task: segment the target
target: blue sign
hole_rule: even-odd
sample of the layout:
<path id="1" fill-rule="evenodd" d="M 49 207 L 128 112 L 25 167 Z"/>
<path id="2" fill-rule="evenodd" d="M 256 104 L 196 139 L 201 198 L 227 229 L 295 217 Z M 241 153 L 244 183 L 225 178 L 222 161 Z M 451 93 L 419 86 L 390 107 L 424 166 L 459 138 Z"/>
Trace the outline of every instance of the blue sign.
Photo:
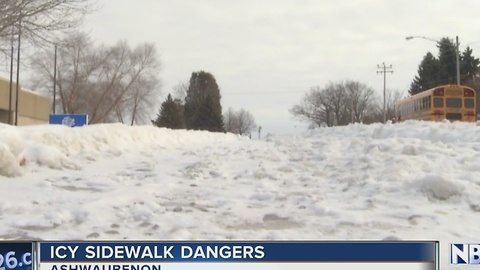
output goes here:
<path id="1" fill-rule="evenodd" d="M 88 115 L 86 114 L 50 114 L 49 121 L 50 124 L 59 124 L 68 126 L 73 127 L 83 126 L 88 124 Z"/>

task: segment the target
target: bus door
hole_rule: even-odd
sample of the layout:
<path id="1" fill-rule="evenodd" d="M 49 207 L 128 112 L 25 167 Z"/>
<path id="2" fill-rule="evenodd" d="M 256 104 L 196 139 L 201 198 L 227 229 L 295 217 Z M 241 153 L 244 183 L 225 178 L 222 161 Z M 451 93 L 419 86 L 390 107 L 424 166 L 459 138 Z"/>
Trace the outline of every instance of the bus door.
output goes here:
<path id="1" fill-rule="evenodd" d="M 465 88 L 464 87 L 463 107 L 464 111 L 463 112 L 464 117 L 464 121 L 472 122 L 476 122 L 477 119 L 476 114 L 476 106 L 475 93 L 473 89 Z"/>
<path id="2" fill-rule="evenodd" d="M 435 121 L 440 121 L 444 119 L 445 119 L 445 110 L 444 93 L 444 89 L 442 88 L 438 88 L 433 91 L 432 100 L 431 102 L 433 106 L 432 107 L 432 120 Z"/>
<path id="3" fill-rule="evenodd" d="M 454 121 L 462 121 L 464 112 L 463 107 L 463 100 L 464 92 L 462 88 L 447 88 L 445 91 L 445 102 L 446 112 L 445 117 L 447 120 Z"/>

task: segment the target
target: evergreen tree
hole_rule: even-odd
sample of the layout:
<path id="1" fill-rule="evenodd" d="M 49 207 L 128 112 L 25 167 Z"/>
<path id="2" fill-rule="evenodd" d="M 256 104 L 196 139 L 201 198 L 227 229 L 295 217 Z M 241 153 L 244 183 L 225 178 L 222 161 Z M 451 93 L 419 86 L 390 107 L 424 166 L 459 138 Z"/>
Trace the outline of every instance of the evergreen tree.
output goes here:
<path id="1" fill-rule="evenodd" d="M 212 74 L 202 71 L 192 73 L 189 86 L 187 91 L 187 95 L 185 99 L 185 123 L 187 129 L 200 130 L 205 130 L 217 132 L 223 132 L 224 128 L 222 112 L 220 91 L 215 79 Z"/>
<path id="2" fill-rule="evenodd" d="M 450 38 L 443 38 L 436 44 L 439 51 L 438 58 L 435 57 L 429 52 L 425 55 L 418 69 L 418 74 L 411 83 L 409 91 L 411 95 L 424 91 L 439 85 L 448 84 L 457 84 L 457 61 L 456 57 L 457 47 Z M 459 57 L 460 65 L 460 83 L 463 84 L 469 83 L 475 76 L 478 72 L 478 67 L 480 63 L 479 59 L 474 57 L 471 48 L 468 47 Z"/>
<path id="3" fill-rule="evenodd" d="M 439 63 L 437 59 L 429 52 L 424 56 L 424 57 L 418 69 L 418 75 L 416 76 L 411 84 L 409 92 L 410 95 L 413 95 L 429 89 L 437 85 L 437 78 L 439 71 Z"/>
<path id="4" fill-rule="evenodd" d="M 171 94 L 168 94 L 166 100 L 162 103 L 160 111 L 157 116 L 156 120 L 152 120 L 152 124 L 158 127 L 164 127 L 174 129 L 181 129 L 185 128 L 184 114 L 183 112 L 184 108 L 180 100 L 173 100 Z"/>
<path id="5" fill-rule="evenodd" d="M 469 47 L 467 47 L 463 53 L 462 53 L 460 65 L 461 76 L 461 80 L 462 84 L 465 83 L 472 81 L 475 77 L 478 72 L 478 68 L 480 63 L 480 60 L 472 55 L 473 50 Z"/>
<path id="6" fill-rule="evenodd" d="M 447 38 L 443 38 L 437 43 L 437 47 L 439 50 L 438 60 L 439 64 L 439 71 L 437 75 L 437 80 L 436 85 L 452 84 L 456 84 L 457 80 L 456 75 L 456 46 L 453 41 Z"/>

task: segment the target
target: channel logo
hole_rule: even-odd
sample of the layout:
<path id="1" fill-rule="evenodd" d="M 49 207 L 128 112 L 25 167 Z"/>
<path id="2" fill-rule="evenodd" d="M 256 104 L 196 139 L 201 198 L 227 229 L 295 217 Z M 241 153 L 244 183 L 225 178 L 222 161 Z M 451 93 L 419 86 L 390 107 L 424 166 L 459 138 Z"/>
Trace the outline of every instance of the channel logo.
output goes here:
<path id="1" fill-rule="evenodd" d="M 455 265 L 480 265 L 480 244 L 450 244 L 450 264 Z"/>

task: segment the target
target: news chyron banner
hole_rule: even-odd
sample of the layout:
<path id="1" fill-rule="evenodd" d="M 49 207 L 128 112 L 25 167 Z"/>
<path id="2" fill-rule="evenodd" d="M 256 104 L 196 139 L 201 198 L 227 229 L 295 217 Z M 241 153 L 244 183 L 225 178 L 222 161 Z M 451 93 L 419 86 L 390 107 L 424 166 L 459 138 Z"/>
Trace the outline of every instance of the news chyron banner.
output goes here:
<path id="1" fill-rule="evenodd" d="M 321 269 L 344 270 L 362 269 L 375 270 L 417 270 L 438 269 L 438 242 L 385 242 L 380 242 L 40 242 L 38 260 L 35 268 L 42 270 L 294 270 L 316 270 Z"/>

